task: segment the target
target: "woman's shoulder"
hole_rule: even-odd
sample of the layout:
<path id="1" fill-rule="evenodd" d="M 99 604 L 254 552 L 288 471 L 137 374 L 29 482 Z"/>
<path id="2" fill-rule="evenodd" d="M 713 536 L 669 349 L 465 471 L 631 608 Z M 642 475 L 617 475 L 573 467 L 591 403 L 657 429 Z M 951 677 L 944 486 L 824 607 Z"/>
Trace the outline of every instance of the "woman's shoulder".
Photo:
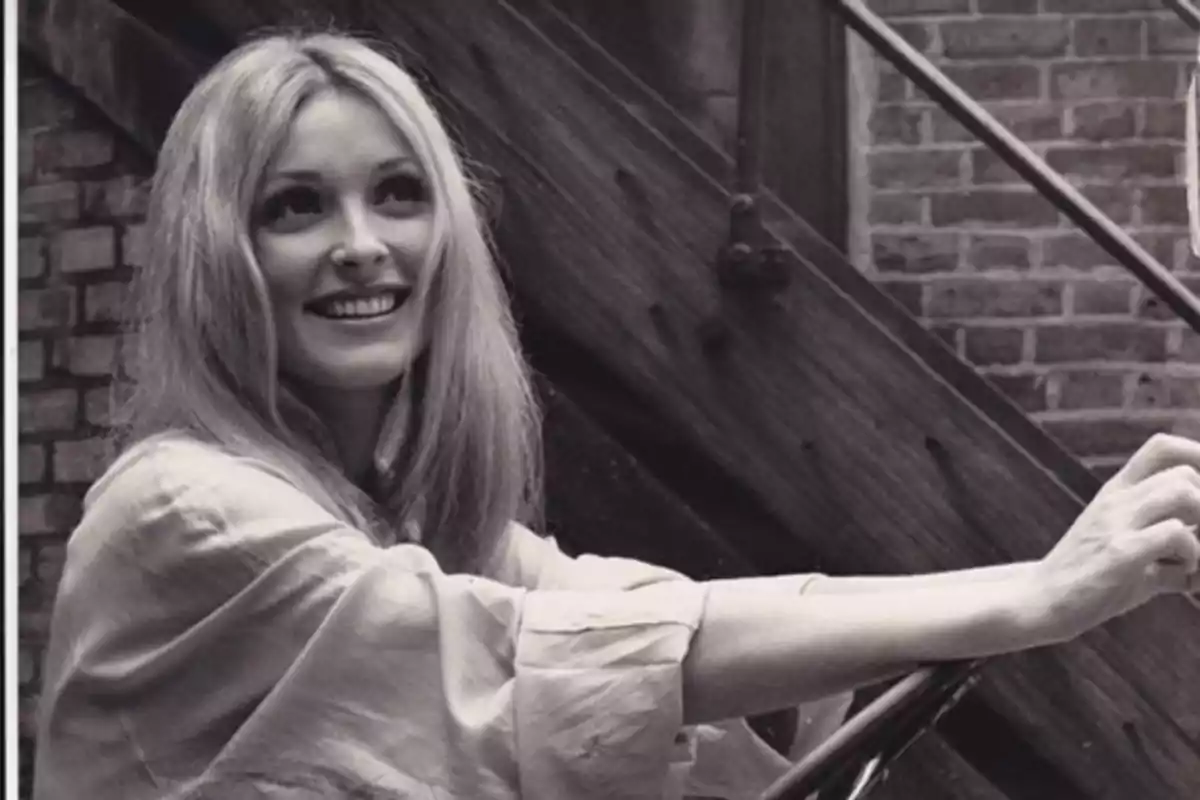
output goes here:
<path id="1" fill-rule="evenodd" d="M 256 484 L 270 483 L 279 491 L 289 485 L 282 475 L 264 460 L 240 456 L 221 446 L 183 433 L 165 433 L 139 441 L 121 452 L 96 482 L 91 486 L 84 499 L 84 508 L 115 503 L 128 507 L 160 506 L 185 500 L 191 495 L 214 490 L 224 494 L 250 481 Z"/>
<path id="2" fill-rule="evenodd" d="M 280 536 L 307 528 L 339 524 L 332 514 L 308 496 L 265 459 L 240 455 L 218 445 L 182 434 L 168 434 L 140 441 L 121 453 L 88 492 L 84 500 L 83 517 L 72 539 L 91 539 L 94 545 L 140 542 L 143 547 L 179 546 L 204 541 L 206 547 L 221 539 Z"/>

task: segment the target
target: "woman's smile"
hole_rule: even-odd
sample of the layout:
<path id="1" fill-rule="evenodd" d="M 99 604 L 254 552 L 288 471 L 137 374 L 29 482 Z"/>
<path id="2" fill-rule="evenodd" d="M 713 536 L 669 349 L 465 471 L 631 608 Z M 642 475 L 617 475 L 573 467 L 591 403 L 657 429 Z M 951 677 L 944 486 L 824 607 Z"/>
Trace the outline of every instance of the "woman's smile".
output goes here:
<path id="1" fill-rule="evenodd" d="M 402 308 L 412 291 L 410 287 L 383 288 L 370 292 L 340 292 L 320 298 L 306 305 L 305 309 L 308 313 L 325 319 L 351 323 L 381 319 L 393 316 Z"/>

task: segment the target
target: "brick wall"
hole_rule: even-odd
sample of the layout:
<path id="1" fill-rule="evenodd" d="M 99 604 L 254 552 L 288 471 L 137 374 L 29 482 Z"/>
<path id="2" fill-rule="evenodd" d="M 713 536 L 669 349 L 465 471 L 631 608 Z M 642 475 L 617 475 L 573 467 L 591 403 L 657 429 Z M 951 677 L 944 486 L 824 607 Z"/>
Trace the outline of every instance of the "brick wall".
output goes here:
<path id="1" fill-rule="evenodd" d="M 1079 456 L 1103 474 L 1154 431 L 1191 427 L 1200 404 L 1200 342 L 1156 299 L 999 160 L 865 45 L 852 48 L 856 149 L 854 256 L 874 277 Z M 1185 197 L 1182 182 L 1183 94 L 1196 41 L 1159 0 L 873 0 L 872 5 L 912 42 L 1164 263 L 1200 290 L 1200 267 L 1187 250 Z"/>
<path id="2" fill-rule="evenodd" d="M 28 768 L 30 726 L 51 602 L 61 570 L 66 536 L 78 519 L 81 496 L 104 462 L 108 390 L 115 370 L 118 339 L 117 308 L 132 265 L 137 265 L 149 162 L 115 138 L 108 123 L 32 61 L 22 58 L 19 63 L 19 351 L 19 502 L 20 616 L 19 679 L 23 768 Z"/>

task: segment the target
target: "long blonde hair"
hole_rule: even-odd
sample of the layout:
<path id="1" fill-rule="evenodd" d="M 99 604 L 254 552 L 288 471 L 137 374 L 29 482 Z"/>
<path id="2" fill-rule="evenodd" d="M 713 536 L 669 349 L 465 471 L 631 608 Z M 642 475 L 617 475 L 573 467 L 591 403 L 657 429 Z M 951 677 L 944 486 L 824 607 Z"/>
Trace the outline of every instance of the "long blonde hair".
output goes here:
<path id="1" fill-rule="evenodd" d="M 148 264 L 135 278 L 132 295 L 138 335 L 128 356 L 134 391 L 118 412 L 122 446 L 178 431 L 215 443 L 235 453 L 265 459 L 337 515 L 358 526 L 395 532 L 418 523 L 423 540 L 447 570 L 481 570 L 508 523 L 539 513 L 541 476 L 539 416 L 515 327 L 463 165 L 442 123 L 414 80 L 395 61 L 364 41 L 324 32 L 316 35 L 274 35 L 251 41 L 226 56 L 196 86 L 178 111 L 161 149 L 152 188 L 148 224 Z M 271 302 L 251 244 L 252 206 L 266 170 L 302 104 L 329 87 L 352 92 L 374 103 L 407 141 L 425 170 L 433 199 L 435 240 L 417 293 L 428 298 L 428 346 L 395 402 L 414 400 L 411 414 L 389 414 L 391 420 L 412 419 L 385 438 L 384 469 L 372 502 L 344 475 L 317 416 L 280 384 Z"/>

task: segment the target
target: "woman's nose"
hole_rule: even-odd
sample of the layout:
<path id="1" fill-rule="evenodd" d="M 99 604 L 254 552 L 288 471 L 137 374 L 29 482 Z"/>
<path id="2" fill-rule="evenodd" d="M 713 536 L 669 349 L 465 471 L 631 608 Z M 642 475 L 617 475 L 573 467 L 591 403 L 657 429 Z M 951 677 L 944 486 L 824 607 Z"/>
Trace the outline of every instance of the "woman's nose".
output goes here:
<path id="1" fill-rule="evenodd" d="M 389 252 L 387 245 L 374 229 L 370 217 L 364 210 L 351 208 L 346 211 L 344 217 L 345 222 L 341 241 L 335 245 L 331 254 L 333 262 L 339 266 L 362 268 L 382 265 L 387 259 Z"/>

